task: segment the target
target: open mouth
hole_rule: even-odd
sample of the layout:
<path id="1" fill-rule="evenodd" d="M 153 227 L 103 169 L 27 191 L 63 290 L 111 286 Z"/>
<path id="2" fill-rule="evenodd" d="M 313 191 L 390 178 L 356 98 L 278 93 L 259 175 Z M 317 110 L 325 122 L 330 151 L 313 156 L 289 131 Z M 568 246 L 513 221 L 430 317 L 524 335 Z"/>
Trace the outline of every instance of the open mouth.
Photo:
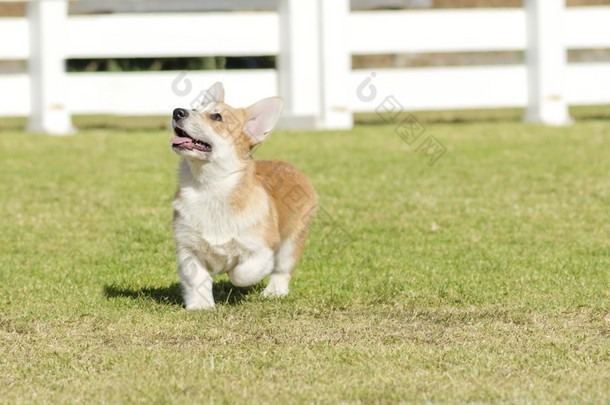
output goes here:
<path id="1" fill-rule="evenodd" d="M 211 152 L 212 148 L 212 144 L 195 139 L 188 135 L 188 133 L 181 128 L 175 126 L 174 131 L 176 135 L 171 141 L 172 148 L 181 149 L 194 150 L 198 150 L 204 152 Z"/>

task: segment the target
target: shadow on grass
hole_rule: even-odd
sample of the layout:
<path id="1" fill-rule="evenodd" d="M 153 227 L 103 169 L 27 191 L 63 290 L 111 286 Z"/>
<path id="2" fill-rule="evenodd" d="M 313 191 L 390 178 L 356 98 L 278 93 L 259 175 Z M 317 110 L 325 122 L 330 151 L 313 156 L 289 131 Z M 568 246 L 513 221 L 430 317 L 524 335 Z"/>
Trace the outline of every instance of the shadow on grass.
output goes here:
<path id="1" fill-rule="evenodd" d="M 124 288 L 113 284 L 104 286 L 104 294 L 106 298 L 116 298 L 149 299 L 154 301 L 159 304 L 183 306 L 183 301 L 179 283 L 174 283 L 166 287 L 150 287 L 134 289 L 135 288 Z M 253 291 L 253 287 L 242 288 L 236 287 L 226 280 L 221 280 L 213 283 L 213 293 L 216 304 L 235 305 L 241 302 L 249 293 Z"/>

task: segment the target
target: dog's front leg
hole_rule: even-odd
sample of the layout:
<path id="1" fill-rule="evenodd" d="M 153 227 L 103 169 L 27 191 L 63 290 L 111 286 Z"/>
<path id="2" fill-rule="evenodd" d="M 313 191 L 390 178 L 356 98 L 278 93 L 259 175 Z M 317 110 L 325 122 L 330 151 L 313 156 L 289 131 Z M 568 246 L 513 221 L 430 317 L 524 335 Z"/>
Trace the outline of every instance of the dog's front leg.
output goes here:
<path id="1" fill-rule="evenodd" d="M 212 285 L 212 278 L 209 273 L 195 256 L 187 252 L 178 252 L 178 269 L 179 277 L 182 288 L 183 298 L 185 303 L 186 309 L 190 310 L 207 309 L 213 309 L 215 305 L 213 296 Z"/>
<path id="2" fill-rule="evenodd" d="M 273 251 L 270 249 L 265 247 L 260 249 L 244 260 L 232 270 L 227 273 L 230 281 L 234 286 L 241 287 L 245 287 L 254 285 L 261 281 L 266 276 L 271 273 L 274 264 L 273 257 Z"/>

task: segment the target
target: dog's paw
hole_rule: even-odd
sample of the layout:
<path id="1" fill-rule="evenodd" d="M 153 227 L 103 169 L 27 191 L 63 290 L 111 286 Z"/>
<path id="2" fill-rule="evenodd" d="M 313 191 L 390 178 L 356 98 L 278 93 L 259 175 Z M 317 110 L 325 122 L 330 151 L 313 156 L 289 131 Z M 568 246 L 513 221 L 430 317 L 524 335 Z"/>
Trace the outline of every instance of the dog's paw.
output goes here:
<path id="1" fill-rule="evenodd" d="M 268 285 L 262 293 L 261 293 L 263 297 L 267 298 L 282 297 L 287 296 L 289 292 L 288 288 L 276 288 L 276 286 Z"/>
<path id="2" fill-rule="evenodd" d="M 198 302 L 200 303 L 195 303 L 187 304 L 186 307 L 187 310 L 212 310 L 216 307 L 215 306 L 212 302 L 211 304 L 206 302 Z"/>
<path id="3" fill-rule="evenodd" d="M 289 294 L 289 289 L 288 287 L 290 279 L 290 274 L 280 274 L 276 273 L 271 275 L 270 279 L 268 284 L 262 293 L 262 297 L 283 297 Z"/>

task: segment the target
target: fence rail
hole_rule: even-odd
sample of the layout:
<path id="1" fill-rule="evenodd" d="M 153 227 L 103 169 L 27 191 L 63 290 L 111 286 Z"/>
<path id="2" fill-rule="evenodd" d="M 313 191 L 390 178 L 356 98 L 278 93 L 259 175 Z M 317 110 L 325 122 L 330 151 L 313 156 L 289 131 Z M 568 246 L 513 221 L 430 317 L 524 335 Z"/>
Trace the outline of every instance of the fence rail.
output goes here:
<path id="1" fill-rule="evenodd" d="M 278 93 L 288 100 L 285 125 L 331 128 L 349 128 L 353 112 L 374 112 L 380 100 L 372 102 L 359 96 L 357 89 L 368 77 L 381 94 L 394 96 L 404 108 L 412 110 L 509 107 L 527 107 L 529 119 L 554 124 L 568 122 L 567 105 L 610 104 L 610 63 L 565 63 L 566 49 L 610 48 L 610 7 L 565 8 L 561 1 L 527 0 L 525 9 L 493 9 L 414 11 L 349 11 L 348 0 L 280 0 L 278 12 L 241 12 L 121 14 L 82 16 L 67 16 L 66 0 L 35 1 L 28 2 L 28 18 L 0 18 L 0 38 L 11 38 L 0 43 L 0 59 L 30 59 L 29 74 L 0 74 L 0 116 L 30 115 L 30 128 L 52 132 L 66 132 L 70 114 L 167 114 L 174 107 L 191 103 L 201 89 L 218 80 L 225 82 L 229 102 L 239 105 L 251 103 L 262 97 Z M 187 72 L 193 87 L 188 93 L 174 91 L 172 84 L 181 72 L 140 72 L 66 73 L 56 64 L 70 58 L 177 57 L 204 56 L 252 56 L 278 55 L 278 70 L 204 71 Z M 393 69 L 351 69 L 351 55 L 433 52 L 475 52 L 479 51 L 526 51 L 526 63 L 522 65 L 436 67 Z M 66 119 L 44 120 L 45 116 L 63 115 Z"/>

